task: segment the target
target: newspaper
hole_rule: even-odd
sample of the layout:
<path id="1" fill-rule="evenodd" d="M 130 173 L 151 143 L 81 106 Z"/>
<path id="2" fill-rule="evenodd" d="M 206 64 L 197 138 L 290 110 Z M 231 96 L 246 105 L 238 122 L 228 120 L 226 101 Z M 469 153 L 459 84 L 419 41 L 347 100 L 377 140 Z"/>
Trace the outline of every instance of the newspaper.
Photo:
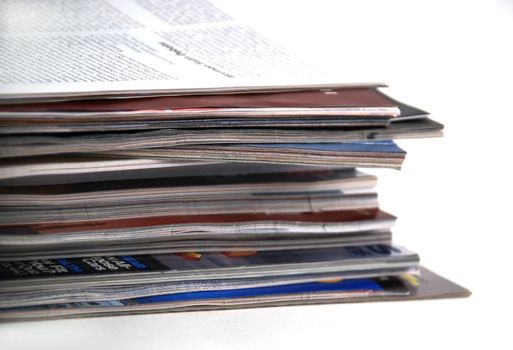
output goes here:
<path id="1" fill-rule="evenodd" d="M 319 70 L 243 23 L 238 21 L 220 7 L 206 0 L 170 1 L 128 0 L 55 1 L 49 0 L 3 0 L 0 27 L 0 99 L 7 101 L 11 99 L 46 97 L 63 98 L 73 96 L 178 92 L 198 92 L 248 89 L 257 86 L 261 89 L 272 86 L 319 82 Z"/>

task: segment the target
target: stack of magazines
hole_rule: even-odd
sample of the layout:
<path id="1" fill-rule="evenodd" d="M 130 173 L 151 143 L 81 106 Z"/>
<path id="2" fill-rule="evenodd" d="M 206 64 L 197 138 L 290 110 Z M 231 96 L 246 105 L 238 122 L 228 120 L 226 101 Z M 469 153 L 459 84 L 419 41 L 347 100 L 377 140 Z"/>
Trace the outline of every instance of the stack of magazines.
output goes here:
<path id="1" fill-rule="evenodd" d="M 387 97 L 375 86 L 279 87 L 268 91 L 225 91 L 221 94 L 172 95 L 42 102 L 4 103 L 1 145 L 0 250 L 0 318 L 11 319 L 238 307 L 322 302 L 420 298 L 465 295 L 467 291 L 425 270 L 421 272 L 418 255 L 392 242 L 390 230 L 396 217 L 379 209 L 375 191 L 376 177 L 357 170 L 356 166 L 400 168 L 405 152 L 389 139 L 441 136 L 443 126 L 427 117 L 427 113 Z"/>
<path id="2" fill-rule="evenodd" d="M 4 9 L 7 21 L 1 34 L 0 101 L 0 320 L 13 320 L 342 302 L 419 299 L 466 296 L 469 291 L 420 266 L 418 255 L 392 242 L 391 230 L 396 217 L 380 209 L 375 191 L 376 177 L 357 168 L 401 168 L 406 153 L 394 143 L 393 139 L 441 137 L 443 125 L 429 118 L 428 113 L 386 96 L 382 84 L 295 84 L 260 83 L 261 77 L 281 71 L 292 75 L 311 69 L 257 32 L 241 24 L 207 1 L 177 2 L 124 1 L 120 2 L 62 2 L 45 9 L 45 2 L 9 2 Z M 39 9 L 29 15 L 23 5 L 30 3 Z M 31 22 L 36 14 L 45 20 Z"/>

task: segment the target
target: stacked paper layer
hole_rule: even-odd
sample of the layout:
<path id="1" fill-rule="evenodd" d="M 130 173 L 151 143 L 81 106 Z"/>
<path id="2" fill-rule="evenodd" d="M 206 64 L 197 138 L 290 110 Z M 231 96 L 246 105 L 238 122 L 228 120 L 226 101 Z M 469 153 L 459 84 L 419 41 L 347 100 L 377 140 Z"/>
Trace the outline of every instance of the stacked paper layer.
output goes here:
<path id="1" fill-rule="evenodd" d="M 311 68 L 206 1 L 195 1 L 187 6 L 165 1 L 151 6 L 142 1 L 126 1 L 124 6 L 98 2 L 98 8 L 71 1 L 50 10 L 39 3 L 41 16 L 47 16 L 37 31 L 16 2 L 6 7 L 9 17 L 16 14 L 18 21 L 10 23 L 1 38 L 5 45 L 0 95 L 0 319 L 5 320 L 280 305 L 304 303 L 417 299 L 469 295 L 466 290 L 420 267 L 418 255 L 392 242 L 394 216 L 380 209 L 375 188 L 377 178 L 355 168 L 401 168 L 406 153 L 392 140 L 442 136 L 443 125 L 430 119 L 428 113 L 386 96 L 383 84 L 295 84 L 291 76 Z M 66 16 L 59 7 L 64 6 L 79 28 L 59 38 L 45 23 L 59 24 Z M 110 30 L 96 29 L 81 17 L 96 12 L 99 19 L 109 14 L 124 21 L 113 21 Z M 281 72 L 289 73 L 288 83 L 258 83 L 263 75 Z M 29 35 L 34 45 L 31 53 L 22 50 Z"/>

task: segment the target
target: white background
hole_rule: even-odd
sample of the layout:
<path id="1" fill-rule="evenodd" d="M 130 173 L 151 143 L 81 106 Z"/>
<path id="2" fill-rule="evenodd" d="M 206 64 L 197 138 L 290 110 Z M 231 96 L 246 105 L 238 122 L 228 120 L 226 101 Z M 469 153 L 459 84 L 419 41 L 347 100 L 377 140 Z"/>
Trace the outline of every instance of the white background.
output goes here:
<path id="1" fill-rule="evenodd" d="M 510 243 L 513 232 L 510 224 L 512 189 L 511 136 L 513 95 L 511 85 L 513 78 L 513 1 L 286 1 L 222 1 L 232 13 L 290 48 L 314 59 L 345 81 L 381 81 L 390 85 L 389 94 L 431 112 L 433 117 L 446 125 L 445 139 L 403 141 L 399 144 L 409 152 L 402 171 L 375 171 L 380 177 L 379 193 L 382 207 L 400 217 L 395 229 L 395 240 L 420 254 L 424 265 L 472 290 L 474 294 L 469 299 L 270 308 L 246 310 L 149 315 L 6 324 L 0 324 L 0 348 L 4 350 L 17 349 L 188 349 L 233 348 L 244 349 L 399 348 L 511 348 L 512 278 L 510 273 L 513 259 Z"/>

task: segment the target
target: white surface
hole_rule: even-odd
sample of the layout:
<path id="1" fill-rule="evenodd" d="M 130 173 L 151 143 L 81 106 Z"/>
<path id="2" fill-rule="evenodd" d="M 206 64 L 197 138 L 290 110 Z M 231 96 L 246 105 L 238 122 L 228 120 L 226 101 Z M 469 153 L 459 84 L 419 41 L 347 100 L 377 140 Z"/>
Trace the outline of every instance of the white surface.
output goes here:
<path id="1" fill-rule="evenodd" d="M 402 172 L 379 170 L 381 206 L 399 216 L 399 221 L 394 230 L 396 241 L 418 252 L 425 266 L 470 288 L 474 294 L 468 299 L 434 301 L 357 304 L 272 308 L 230 311 L 183 313 L 7 324 L 0 324 L 0 349 L 195 349 L 228 348 L 251 349 L 288 348 L 296 349 L 347 348 L 395 349 L 400 348 L 510 348 L 512 282 L 510 278 L 512 229 L 509 219 L 512 193 L 511 146 L 512 109 L 513 3 L 506 1 L 431 1 L 422 3 L 410 1 L 316 1 L 311 2 L 237 1 L 227 4 L 250 19 L 265 15 L 268 23 L 266 30 L 277 32 L 290 47 L 307 51 L 305 45 L 324 52 L 326 65 L 336 65 L 352 79 L 361 75 L 361 80 L 384 81 L 392 87 L 389 91 L 392 95 L 432 112 L 433 117 L 446 125 L 445 139 L 415 140 L 400 143 L 409 153 Z"/>

